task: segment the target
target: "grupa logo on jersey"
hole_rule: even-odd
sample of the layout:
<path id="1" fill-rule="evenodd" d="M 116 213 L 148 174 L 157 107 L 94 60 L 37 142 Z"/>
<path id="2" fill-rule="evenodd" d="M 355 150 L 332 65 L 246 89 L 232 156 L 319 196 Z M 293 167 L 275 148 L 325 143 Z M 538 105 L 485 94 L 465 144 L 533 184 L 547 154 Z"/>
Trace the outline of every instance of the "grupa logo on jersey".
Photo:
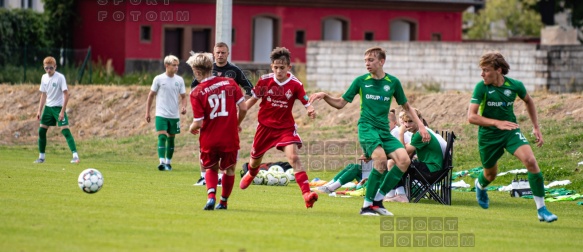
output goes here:
<path id="1" fill-rule="evenodd" d="M 492 107 L 503 107 L 512 106 L 514 102 L 500 102 L 488 101 L 486 104 L 487 106 Z"/>
<path id="2" fill-rule="evenodd" d="M 365 97 L 367 100 L 384 101 L 382 102 L 386 101 L 390 101 L 391 99 L 391 97 L 386 97 L 385 95 L 385 97 L 380 95 L 366 94 Z"/>

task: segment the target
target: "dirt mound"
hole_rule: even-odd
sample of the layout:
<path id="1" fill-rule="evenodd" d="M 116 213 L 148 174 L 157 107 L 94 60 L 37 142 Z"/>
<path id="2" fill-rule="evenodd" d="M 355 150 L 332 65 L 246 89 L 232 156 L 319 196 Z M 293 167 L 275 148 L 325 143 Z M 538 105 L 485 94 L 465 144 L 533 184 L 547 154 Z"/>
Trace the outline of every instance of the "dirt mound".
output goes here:
<path id="1" fill-rule="evenodd" d="M 147 123 L 144 119 L 146 101 L 149 87 L 145 86 L 82 86 L 69 86 L 71 97 L 67 111 L 75 138 L 81 140 L 89 138 L 118 137 L 124 137 L 142 134 L 154 134 L 154 123 Z M 4 115 L 0 119 L 0 144 L 32 144 L 36 143 L 38 123 L 36 116 L 40 94 L 37 85 L 0 85 L 3 91 L 0 97 L 0 109 Z M 453 128 L 467 123 L 466 115 L 471 93 L 451 91 L 447 92 L 426 94 L 408 92 L 408 98 L 411 104 L 420 110 L 432 128 L 439 129 L 443 127 Z M 320 101 L 315 106 L 319 115 L 315 122 L 308 119 L 302 106 L 294 105 L 294 116 L 298 124 L 303 128 L 300 132 L 308 131 L 313 132 L 325 127 L 331 127 L 345 125 L 354 126 L 359 116 L 359 105 L 357 101 L 347 105 L 343 110 L 337 110 Z M 536 93 L 532 95 L 535 101 L 540 118 L 550 118 L 558 120 L 570 117 L 577 121 L 583 121 L 583 96 L 579 94 L 558 94 Z M 243 124 L 246 129 L 253 129 L 257 121 L 257 113 L 258 105 L 250 110 Z M 526 109 L 522 101 L 518 101 L 514 107 L 518 117 L 528 116 Z M 55 130 L 49 130 L 48 138 L 61 137 L 59 132 Z M 183 122 L 190 122 L 192 115 L 189 107 L 187 116 L 183 118 Z M 350 137 L 356 137 L 356 132 L 351 131 L 355 136 L 335 136 L 339 139 Z M 315 134 L 302 134 L 303 140 L 311 140 L 305 138 Z M 187 123 L 183 123 L 182 127 L 187 127 Z"/>

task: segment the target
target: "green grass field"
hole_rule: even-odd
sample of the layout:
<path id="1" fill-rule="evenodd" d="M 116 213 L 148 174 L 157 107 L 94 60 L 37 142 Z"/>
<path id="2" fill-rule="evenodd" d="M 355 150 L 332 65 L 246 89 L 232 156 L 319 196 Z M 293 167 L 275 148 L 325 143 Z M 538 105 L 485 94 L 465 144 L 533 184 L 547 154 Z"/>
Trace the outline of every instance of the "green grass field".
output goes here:
<path id="1" fill-rule="evenodd" d="M 70 153 L 63 139 L 49 142 L 47 148 L 47 162 L 43 164 L 32 164 L 37 157 L 36 145 L 0 146 L 0 251 L 388 251 L 395 248 L 381 246 L 381 237 L 407 235 L 474 235 L 473 247 L 464 249 L 475 251 L 579 251 L 583 245 L 581 238 L 583 222 L 581 215 L 583 208 L 574 202 L 559 202 L 547 203 L 548 208 L 560 218 L 554 223 L 539 223 L 533 200 L 510 197 L 508 193 L 490 191 L 491 207 L 484 211 L 477 205 L 474 192 L 454 192 L 452 206 L 444 206 L 424 200 L 416 204 L 385 203 L 386 207 L 397 216 L 410 220 L 421 218 L 452 218 L 457 224 L 457 231 L 384 231 L 393 219 L 377 217 L 362 217 L 358 213 L 363 201 L 362 197 L 336 198 L 322 195 L 313 209 L 306 209 L 297 184 L 293 183 L 286 187 L 252 186 L 244 191 L 235 186 L 227 211 L 202 211 L 206 198 L 206 188 L 192 186 L 199 176 L 194 160 L 175 161 L 171 172 L 156 171 L 155 140 L 148 136 L 79 141 L 81 164 L 69 164 Z M 566 187 L 581 192 L 581 175 L 570 164 L 581 158 L 580 154 L 567 154 L 581 150 L 581 123 L 575 123 L 561 134 L 553 135 L 548 133 L 566 123 L 558 122 L 545 128 L 546 147 L 534 150 L 543 170 L 555 179 L 570 179 L 574 183 Z M 471 127 L 459 132 L 454 162 L 457 170 L 479 166 L 475 144 L 475 128 Z M 97 168 L 103 173 L 105 180 L 103 189 L 95 194 L 85 194 L 79 188 L 76 181 L 80 172 L 88 167 Z M 506 154 L 501 162 L 505 164 L 500 171 L 522 167 L 511 157 Z M 335 172 L 309 172 L 309 178 L 331 179 Z M 193 147 L 183 139 L 177 138 L 177 149 Z M 501 178 L 494 183 L 505 186 L 511 178 Z M 411 247 L 424 252 L 428 247 Z M 452 248 L 430 248 L 437 251 Z M 236 185 L 241 180 L 237 174 Z"/>

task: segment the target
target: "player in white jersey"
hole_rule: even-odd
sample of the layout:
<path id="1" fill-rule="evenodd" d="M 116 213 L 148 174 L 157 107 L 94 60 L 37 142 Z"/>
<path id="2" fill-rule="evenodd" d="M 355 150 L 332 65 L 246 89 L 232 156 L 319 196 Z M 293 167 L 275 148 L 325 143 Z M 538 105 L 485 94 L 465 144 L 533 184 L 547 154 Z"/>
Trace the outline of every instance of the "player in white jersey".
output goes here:
<path id="1" fill-rule="evenodd" d="M 37 116 L 37 120 L 40 120 L 40 126 L 38 130 L 39 137 L 38 140 L 39 158 L 33 163 L 44 163 L 45 159 L 45 150 L 47 141 L 46 134 L 50 126 L 60 126 L 61 132 L 65 137 L 68 145 L 73 154 L 73 158 L 70 163 L 79 163 L 79 158 L 74 139 L 69 128 L 69 123 L 66 111 L 66 107 L 69 99 L 69 95 L 65 77 L 60 73 L 56 71 L 56 62 L 55 58 L 48 56 L 43 61 L 43 66 L 46 73 L 42 76 L 40 90 L 41 94 Z"/>
<path id="2" fill-rule="evenodd" d="M 186 108 L 187 102 L 185 86 L 183 78 L 177 75 L 179 61 L 178 58 L 172 55 L 169 55 L 164 58 L 165 73 L 159 75 L 154 78 L 147 100 L 147 105 L 145 118 L 148 123 L 150 122 L 150 110 L 152 101 L 156 96 L 156 108 L 155 121 L 156 133 L 158 136 L 158 154 L 160 163 L 158 167 L 159 171 L 172 170 L 171 161 L 174 151 L 174 147 L 175 135 L 180 133 L 180 114 L 186 114 Z M 179 96 L 182 98 L 180 105 L 179 103 Z"/>

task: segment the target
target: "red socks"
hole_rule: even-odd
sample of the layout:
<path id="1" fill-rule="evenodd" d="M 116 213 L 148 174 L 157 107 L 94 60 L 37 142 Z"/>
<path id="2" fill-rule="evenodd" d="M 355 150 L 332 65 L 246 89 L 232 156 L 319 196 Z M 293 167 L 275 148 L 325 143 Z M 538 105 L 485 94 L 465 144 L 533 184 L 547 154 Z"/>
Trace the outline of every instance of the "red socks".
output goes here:
<path id="1" fill-rule="evenodd" d="M 302 192 L 302 194 L 311 192 L 310 191 L 310 187 L 309 184 L 308 177 L 305 171 L 300 172 L 296 173 L 295 172 L 295 177 L 296 181 L 300 188 Z"/>
<path id="2" fill-rule="evenodd" d="M 222 188 L 221 199 L 220 204 L 226 205 L 227 204 L 227 200 L 231 193 L 234 185 L 235 177 L 234 175 L 228 176 L 230 175 L 224 174 L 222 178 Z"/>
<path id="3" fill-rule="evenodd" d="M 216 190 L 218 183 L 218 172 L 211 169 L 206 169 L 205 180 L 207 189 L 208 199 L 215 198 Z"/>

